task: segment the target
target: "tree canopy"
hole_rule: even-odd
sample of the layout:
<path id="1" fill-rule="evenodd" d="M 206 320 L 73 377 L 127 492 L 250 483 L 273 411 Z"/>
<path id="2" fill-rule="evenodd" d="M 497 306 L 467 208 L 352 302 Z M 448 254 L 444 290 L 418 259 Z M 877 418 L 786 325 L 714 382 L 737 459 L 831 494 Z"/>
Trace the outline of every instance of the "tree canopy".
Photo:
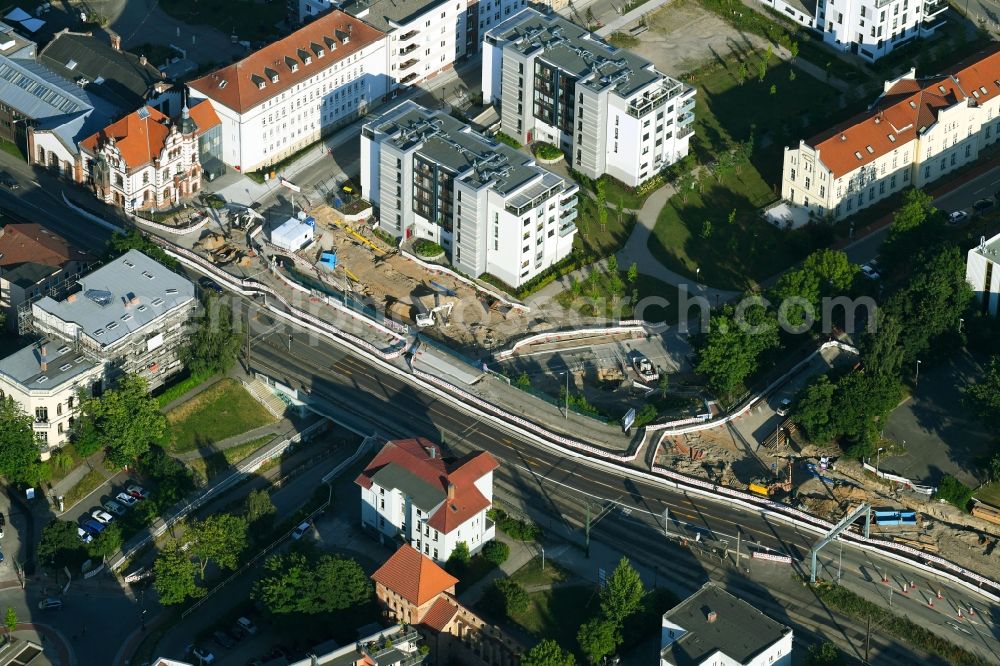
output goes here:
<path id="1" fill-rule="evenodd" d="M 525 653 L 521 658 L 521 666 L 575 666 L 576 661 L 572 654 L 567 651 L 562 649 L 554 640 L 547 639 L 538 643 Z"/>
<path id="2" fill-rule="evenodd" d="M 370 599 L 373 591 L 372 584 L 361 568 L 354 560 L 330 555 L 322 555 L 314 561 L 302 553 L 292 552 L 270 557 L 265 563 L 263 576 L 255 585 L 253 595 L 273 614 L 299 613 L 312 614 L 346 609 L 362 604 Z"/>
<path id="3" fill-rule="evenodd" d="M 798 326 L 806 323 L 806 303 L 811 307 L 811 317 L 818 318 L 822 313 L 822 297 L 827 296 L 837 296 L 844 295 L 850 291 L 859 269 L 857 265 L 851 263 L 844 252 L 827 249 L 822 249 L 808 256 L 799 268 L 784 273 L 779 279 L 772 292 L 780 308 L 782 302 L 787 301 L 784 312 L 789 325 Z M 802 299 L 805 303 L 797 304 L 788 299 Z"/>
<path id="4" fill-rule="evenodd" d="M 745 308 L 742 317 L 730 306 L 726 305 L 721 311 L 710 318 L 709 330 L 698 341 L 698 358 L 697 373 L 707 376 L 709 387 L 719 395 L 732 397 L 739 393 L 747 379 L 758 369 L 761 354 L 779 344 L 777 322 L 761 303 L 755 303 Z"/>
<path id="5" fill-rule="evenodd" d="M 600 595 L 600 605 L 604 616 L 619 628 L 640 608 L 646 591 L 639 575 L 626 557 L 622 557 L 615 569 L 607 579 L 606 584 Z"/>
<path id="6" fill-rule="evenodd" d="M 240 556 L 247 546 L 247 522 L 245 518 L 227 513 L 221 513 L 208 516 L 203 520 L 190 524 L 187 535 L 191 540 L 191 553 L 198 562 L 201 577 L 203 580 L 208 562 L 213 562 L 218 568 L 233 570 L 237 568 Z"/>
<path id="7" fill-rule="evenodd" d="M 37 462 L 39 455 L 39 446 L 34 434 L 32 417 L 26 413 L 11 397 L 0 398 L 0 473 L 13 483 L 30 482 L 35 479 Z"/>
<path id="8" fill-rule="evenodd" d="M 578 643 L 591 664 L 600 664 L 603 658 L 614 653 L 621 641 L 619 627 L 611 620 L 604 618 L 593 618 L 580 626 L 577 636 Z"/>
<path id="9" fill-rule="evenodd" d="M 190 598 L 196 598 L 201 596 L 205 593 L 203 589 L 198 587 L 196 580 L 197 567 L 186 552 L 182 551 L 179 545 L 175 542 L 170 542 L 158 556 L 154 564 L 154 577 L 153 586 L 159 596 L 160 603 L 166 606 L 180 604 Z"/>
<path id="10" fill-rule="evenodd" d="M 56 568 L 68 567 L 76 568 L 87 559 L 86 549 L 78 537 L 77 526 L 74 522 L 53 519 L 42 529 L 40 539 L 36 549 L 37 560 L 44 565 Z"/>
<path id="11" fill-rule="evenodd" d="M 156 400 L 149 395 L 147 381 L 136 375 L 126 375 L 119 382 L 116 388 L 106 391 L 99 397 L 87 397 L 81 406 L 83 422 L 92 421 L 87 427 L 98 436 L 107 450 L 107 457 L 115 466 L 122 467 L 131 463 L 149 450 L 151 443 L 161 437 L 165 428 L 165 419 Z"/>
<path id="12" fill-rule="evenodd" d="M 109 259 L 118 257 L 129 250 L 134 249 L 138 250 L 169 269 L 174 270 L 178 268 L 179 262 L 137 230 L 133 229 L 126 234 L 114 234 L 109 242 L 107 254 Z"/>
<path id="13" fill-rule="evenodd" d="M 233 313 L 230 300 L 222 298 L 212 292 L 206 292 L 203 302 L 203 315 L 190 337 L 188 343 L 181 351 L 181 358 L 192 375 L 206 375 L 226 372 L 236 363 L 241 345 L 241 327 L 233 322 Z"/>

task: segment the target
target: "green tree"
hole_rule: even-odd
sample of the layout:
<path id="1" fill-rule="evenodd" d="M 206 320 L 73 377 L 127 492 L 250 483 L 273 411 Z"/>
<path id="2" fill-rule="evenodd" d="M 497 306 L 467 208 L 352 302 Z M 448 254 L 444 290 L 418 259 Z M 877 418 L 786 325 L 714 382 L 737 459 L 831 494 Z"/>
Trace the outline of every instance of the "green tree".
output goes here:
<path id="1" fill-rule="evenodd" d="M 314 614 L 346 609 L 364 603 L 370 599 L 373 592 L 371 582 L 355 561 L 337 556 L 324 555 L 314 562 L 301 553 L 294 552 L 271 556 L 265 563 L 263 577 L 255 584 L 253 596 L 273 614 L 297 613 Z"/>
<path id="2" fill-rule="evenodd" d="M 77 532 L 77 526 L 74 522 L 53 519 L 42 529 L 40 539 L 36 549 L 36 556 L 41 564 L 55 568 L 70 567 L 76 568 L 86 560 L 87 554 Z"/>
<path id="3" fill-rule="evenodd" d="M 39 450 L 33 428 L 33 419 L 10 397 L 0 398 L 0 473 L 13 483 L 24 482 L 32 478 L 33 469 L 38 458 Z"/>
<path id="4" fill-rule="evenodd" d="M 758 78 L 759 82 L 763 82 L 764 78 L 766 77 L 767 71 L 767 63 L 763 60 L 758 61 Z"/>
<path id="5" fill-rule="evenodd" d="M 245 501 L 244 506 L 244 514 L 248 523 L 252 525 L 266 519 L 270 520 L 275 515 L 277 510 L 267 490 L 262 488 L 250 492 Z"/>
<path id="6" fill-rule="evenodd" d="M 614 623 L 617 628 L 623 627 L 625 623 L 636 611 L 640 609 L 645 592 L 644 586 L 638 573 L 632 566 L 627 557 L 622 557 L 620 561 L 608 579 L 604 588 L 601 592 L 600 605 L 605 618 Z"/>
<path id="7" fill-rule="evenodd" d="M 908 190 L 904 195 L 902 206 L 895 211 L 888 235 L 880 250 L 880 254 L 890 273 L 894 272 L 899 268 L 913 265 L 913 258 L 926 248 L 936 246 L 944 236 L 943 215 L 933 205 L 933 198 L 921 190 Z"/>
<path id="8" fill-rule="evenodd" d="M 510 549 L 508 545 L 504 542 L 496 540 L 491 540 L 484 545 L 482 551 L 482 556 L 488 561 L 496 566 L 502 565 L 509 558 Z"/>
<path id="9" fill-rule="evenodd" d="M 468 566 L 471 560 L 471 554 L 466 541 L 460 541 L 455 546 L 446 564 L 446 569 L 452 572 L 463 572 Z"/>
<path id="10" fill-rule="evenodd" d="M 972 495 L 972 490 L 950 475 L 946 475 L 941 479 L 936 492 L 935 497 L 942 499 L 952 504 L 963 511 L 967 511 Z"/>
<path id="11" fill-rule="evenodd" d="M 192 543 L 190 551 L 198 563 L 200 576 L 204 580 L 206 568 L 209 562 L 213 562 L 220 568 L 233 570 L 237 567 L 240 556 L 247 546 L 248 522 L 242 517 L 227 513 L 221 513 L 208 516 L 203 520 L 191 523 L 186 534 Z"/>
<path id="12" fill-rule="evenodd" d="M 596 205 L 599 222 L 602 228 L 606 226 L 607 222 L 608 212 L 606 194 L 606 183 L 604 179 L 599 179 L 594 182 L 595 187 Z"/>
<path id="13" fill-rule="evenodd" d="M 858 266 L 851 263 L 844 252 L 824 249 L 810 254 L 798 269 L 789 271 L 782 275 L 772 291 L 777 300 L 784 301 L 794 298 L 803 299 L 811 306 L 811 315 L 814 320 L 822 315 L 821 305 L 823 296 L 835 296 L 847 293 L 851 288 L 859 270 Z M 786 315 L 790 325 L 798 326 L 806 321 L 807 305 L 786 306 Z"/>
<path id="14" fill-rule="evenodd" d="M 1000 356 L 995 356 L 991 360 L 982 378 L 966 390 L 966 399 L 970 404 L 983 419 L 992 423 L 1000 413 Z"/>
<path id="15" fill-rule="evenodd" d="M 115 389 L 106 391 L 100 398 L 88 397 L 81 407 L 84 420 L 92 420 L 94 429 L 107 449 L 107 456 L 111 463 L 119 467 L 125 467 L 150 449 L 150 443 L 160 438 L 165 430 L 165 419 L 156 400 L 149 396 L 146 380 L 136 375 L 125 375 Z"/>
<path id="16" fill-rule="evenodd" d="M 116 522 L 107 526 L 93 541 L 88 548 L 89 553 L 94 557 L 103 559 L 119 551 L 122 547 L 123 541 L 121 526 Z"/>
<path id="17" fill-rule="evenodd" d="M 629 267 L 627 273 L 627 280 L 630 285 L 634 285 L 638 278 L 638 268 L 636 262 L 632 262 Z"/>
<path id="18" fill-rule="evenodd" d="M 738 318 L 735 310 L 729 304 L 711 318 L 708 332 L 697 340 L 699 360 L 695 370 L 707 378 L 709 387 L 718 395 L 731 397 L 737 394 L 746 379 L 758 369 L 760 356 L 764 351 L 776 347 L 779 342 L 777 323 L 760 303 L 744 308 L 742 319 Z"/>
<path id="19" fill-rule="evenodd" d="M 669 391 L 670 381 L 668 374 L 664 373 L 660 378 L 658 385 L 661 394 L 661 398 L 666 398 Z"/>
<path id="20" fill-rule="evenodd" d="M 617 257 L 612 254 L 607 259 L 607 271 L 612 274 L 618 274 L 618 264 Z"/>
<path id="21" fill-rule="evenodd" d="M 768 93 L 772 96 L 776 95 L 777 93 L 777 88 L 776 84 L 772 84 Z"/>
<path id="22" fill-rule="evenodd" d="M 4 624 L 8 637 L 17 628 L 18 620 L 17 613 L 13 607 L 7 607 Z"/>
<path id="23" fill-rule="evenodd" d="M 526 389 L 531 387 L 531 380 L 527 372 L 522 372 L 514 381 L 515 386 L 520 387 L 518 388 Z"/>
<path id="24" fill-rule="evenodd" d="M 508 578 L 499 578 L 494 581 L 494 591 L 498 593 L 503 605 L 505 613 L 509 617 L 527 610 L 530 604 L 530 599 L 523 587 L 514 581 Z"/>
<path id="25" fill-rule="evenodd" d="M 795 404 L 793 416 L 796 423 L 803 427 L 808 437 L 813 441 L 819 443 L 831 441 L 838 435 L 836 423 L 834 419 L 833 406 L 836 386 L 826 374 L 813 378 L 800 394 Z"/>
<path id="26" fill-rule="evenodd" d="M 582 651 L 587 657 L 591 664 L 600 664 L 605 657 L 614 653 L 621 641 L 619 628 L 612 620 L 600 618 L 594 618 L 583 624 L 579 629 L 577 635 L 577 640 Z"/>
<path id="27" fill-rule="evenodd" d="M 166 606 L 180 604 L 190 598 L 196 598 L 201 596 L 206 592 L 196 584 L 196 578 L 197 568 L 188 554 L 184 552 L 176 542 L 170 542 L 156 558 L 153 569 L 154 577 L 153 586 L 159 597 L 160 603 Z"/>
<path id="28" fill-rule="evenodd" d="M 562 649 L 554 640 L 547 639 L 538 643 L 524 654 L 521 658 L 521 666 L 575 666 L 576 662 L 575 659 L 571 653 Z"/>
<path id="29" fill-rule="evenodd" d="M 790 45 L 789 49 L 792 60 L 796 59 L 799 54 L 799 46 L 798 42 L 793 41 Z"/>
<path id="30" fill-rule="evenodd" d="M 126 234 L 113 234 L 108 245 L 107 258 L 114 259 L 132 249 L 136 249 L 169 269 L 174 270 L 178 268 L 178 262 L 161 248 L 136 230 L 132 229 Z"/>
<path id="31" fill-rule="evenodd" d="M 713 226 L 710 220 L 704 220 L 702 226 L 700 234 L 703 239 L 708 240 L 712 235 L 713 230 Z"/>
<path id="32" fill-rule="evenodd" d="M 838 666 L 843 663 L 841 653 L 834 643 L 828 641 L 811 645 L 806 656 L 806 666 Z"/>
<path id="33" fill-rule="evenodd" d="M 197 327 L 189 339 L 188 343 L 181 351 L 182 359 L 192 375 L 204 375 L 227 372 L 235 364 L 240 350 L 242 335 L 241 327 L 233 322 L 233 314 L 229 299 L 222 298 L 212 292 L 206 292 L 203 302 L 203 315 Z"/>
<path id="34" fill-rule="evenodd" d="M 67 472 L 73 467 L 74 463 L 73 456 L 64 448 L 60 448 L 51 455 L 50 461 L 52 468 L 60 472 Z"/>
<path id="35" fill-rule="evenodd" d="M 993 482 L 1000 481 L 1000 453 L 995 453 L 990 459 L 986 467 L 987 478 L 989 482 Z"/>

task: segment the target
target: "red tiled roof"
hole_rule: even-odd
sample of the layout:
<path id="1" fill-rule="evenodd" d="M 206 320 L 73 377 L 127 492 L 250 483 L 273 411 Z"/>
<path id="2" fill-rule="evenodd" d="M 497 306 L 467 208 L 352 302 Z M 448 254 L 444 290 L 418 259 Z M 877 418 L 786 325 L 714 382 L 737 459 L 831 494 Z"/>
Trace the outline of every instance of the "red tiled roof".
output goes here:
<path id="1" fill-rule="evenodd" d="M 422 605 L 439 594 L 452 588 L 459 581 L 421 553 L 407 544 L 400 547 L 371 577 L 374 581 L 383 585 L 416 606 Z"/>
<path id="2" fill-rule="evenodd" d="M 220 124 L 221 122 L 212 105 L 210 100 L 205 99 L 199 101 L 189 108 L 189 112 L 191 117 L 195 122 L 198 128 L 198 136 Z"/>
<path id="3" fill-rule="evenodd" d="M 462 486 L 456 486 L 453 499 L 448 499 L 436 509 L 427 522 L 430 527 L 442 533 L 447 534 L 460 526 L 480 512 L 490 507 L 490 503 L 474 485 L 470 483 Z"/>
<path id="4" fill-rule="evenodd" d="M 952 74 L 921 80 L 904 79 L 893 84 L 870 110 L 805 142 L 820 152 L 820 160 L 832 171 L 834 178 L 839 178 L 914 140 L 920 130 L 935 123 L 939 111 L 970 99 L 980 103 L 1000 94 L 1000 51 L 996 50 L 991 53 L 979 56 L 968 64 L 956 69 Z"/>
<path id="5" fill-rule="evenodd" d="M 427 483 L 436 487 L 445 488 L 448 471 L 446 463 L 441 457 L 441 447 L 424 438 L 391 440 L 384 446 L 356 480 L 357 484 L 367 488 L 371 488 L 371 478 L 380 468 L 392 464 L 400 465 Z M 435 453 L 433 459 L 430 454 L 432 448 Z"/>
<path id="6" fill-rule="evenodd" d="M 307 24 L 287 37 L 270 44 L 239 61 L 188 83 L 189 87 L 209 98 L 237 112 L 242 113 L 304 81 L 384 37 L 383 33 L 372 26 L 339 10 L 334 10 Z M 272 75 L 277 75 L 277 82 L 272 82 Z M 304 64 L 307 56 L 311 64 Z M 297 71 L 291 71 L 294 63 Z"/>
<path id="7" fill-rule="evenodd" d="M 168 116 L 147 105 L 148 119 L 141 119 L 137 110 L 80 142 L 80 146 L 87 149 L 92 153 L 96 153 L 99 145 L 105 141 L 114 138 L 117 146 L 127 166 L 131 169 L 150 163 L 161 154 L 170 131 Z"/>
<path id="8" fill-rule="evenodd" d="M 430 628 L 437 632 L 443 632 L 449 623 L 455 616 L 458 612 L 457 602 L 452 602 L 450 595 L 441 594 L 424 616 L 420 623 L 421 624 Z"/>
<path id="9" fill-rule="evenodd" d="M 448 476 L 450 481 L 457 484 L 469 483 L 473 483 L 481 477 L 497 468 L 499 465 L 495 458 L 489 453 L 483 451 L 472 454 L 456 464 L 456 468 L 451 471 Z"/>
<path id="10" fill-rule="evenodd" d="M 60 267 L 72 260 L 83 261 L 90 261 L 91 257 L 86 253 L 73 247 L 61 237 L 35 223 L 7 224 L 0 233 L 0 266 L 9 266 L 29 262 L 55 267 Z"/>

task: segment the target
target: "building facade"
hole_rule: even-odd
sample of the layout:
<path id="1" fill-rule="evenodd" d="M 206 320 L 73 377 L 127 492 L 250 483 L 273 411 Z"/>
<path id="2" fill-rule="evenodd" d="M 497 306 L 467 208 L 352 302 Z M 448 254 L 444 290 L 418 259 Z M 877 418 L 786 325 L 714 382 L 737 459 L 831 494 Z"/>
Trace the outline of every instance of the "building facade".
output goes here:
<path id="1" fill-rule="evenodd" d="M 944 0 L 818 0 L 806 3 L 801 0 L 761 0 L 778 13 L 820 33 L 824 41 L 838 49 L 858 55 L 870 63 L 890 53 L 895 49 L 916 39 L 933 35 L 945 22 L 943 15 L 950 5 Z"/>
<path id="2" fill-rule="evenodd" d="M 237 62 L 190 82 L 188 86 L 193 99 L 210 99 L 222 125 L 222 154 L 224 163 L 244 172 L 256 171 L 270 166 L 316 142 L 325 135 L 367 114 L 371 108 L 382 103 L 388 91 L 387 50 L 385 35 L 363 21 L 339 10 L 333 10 L 278 41 L 268 45 Z"/>
<path id="3" fill-rule="evenodd" d="M 420 632 L 430 649 L 431 663 L 442 664 L 456 663 L 477 666 L 518 666 L 523 647 L 498 627 L 488 622 L 465 607 L 455 597 L 455 586 L 459 581 L 411 546 L 404 544 L 371 576 L 375 586 L 375 594 L 388 620 L 413 626 Z"/>
<path id="4" fill-rule="evenodd" d="M 914 70 L 896 80 L 887 82 L 883 94 L 867 112 L 809 140 L 800 141 L 797 148 L 785 147 L 781 189 L 783 198 L 792 205 L 803 208 L 816 218 L 842 219 L 912 186 L 920 188 L 978 159 L 982 151 L 1000 138 L 1000 52 L 979 58 L 947 75 L 917 80 Z"/>
<path id="5" fill-rule="evenodd" d="M 995 317 L 1000 313 L 1000 234 L 988 239 L 982 237 L 979 244 L 968 251 L 967 260 L 967 280 L 972 288 L 980 310 L 985 314 Z"/>
<path id="6" fill-rule="evenodd" d="M 444 112 L 428 110 L 409 100 L 382 114 L 362 127 L 361 154 L 361 190 L 377 209 L 380 229 L 397 238 L 426 238 L 441 244 L 453 265 L 470 275 L 492 274 L 515 288 L 569 255 L 576 227 L 578 186 L 537 165 L 531 156 L 489 139 Z"/>
<path id="7" fill-rule="evenodd" d="M 714 583 L 710 582 L 663 615 L 661 634 L 660 666 L 788 666 L 792 663 L 793 631 L 767 616 L 750 604 L 735 597 Z"/>
<path id="8" fill-rule="evenodd" d="M 81 353 L 100 360 L 108 367 L 107 378 L 113 382 L 120 373 L 137 374 L 145 379 L 151 389 L 157 388 L 183 367 L 178 353 L 186 340 L 188 323 L 197 307 L 194 285 L 184 277 L 170 271 L 137 250 L 130 250 L 79 280 L 80 289 L 61 300 L 45 297 L 32 303 L 33 326 L 38 333 L 77 348 Z"/>
<path id="9" fill-rule="evenodd" d="M 601 41 L 597 36 L 556 15 L 526 9 L 486 33 L 482 62 L 483 102 L 499 104 L 502 131 L 526 144 L 538 141 L 548 142 L 563 150 L 572 168 L 593 179 L 606 174 L 634 187 L 686 156 L 693 131 L 695 89 L 657 71 L 651 62 Z"/>
<path id="10" fill-rule="evenodd" d="M 361 488 L 362 525 L 382 538 L 399 539 L 438 562 L 446 562 L 459 542 L 464 542 L 472 553 L 478 552 L 486 542 L 495 537 L 495 526 L 485 515 L 492 506 L 492 472 L 498 465 L 490 453 L 480 452 L 455 461 L 443 460 L 439 446 L 419 438 L 389 441 L 355 481 Z"/>

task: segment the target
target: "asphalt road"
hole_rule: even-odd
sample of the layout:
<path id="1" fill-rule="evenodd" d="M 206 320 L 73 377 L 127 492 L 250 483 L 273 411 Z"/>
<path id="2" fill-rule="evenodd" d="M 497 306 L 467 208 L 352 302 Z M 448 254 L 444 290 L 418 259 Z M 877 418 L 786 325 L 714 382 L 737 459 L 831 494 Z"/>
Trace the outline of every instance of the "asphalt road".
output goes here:
<path id="1" fill-rule="evenodd" d="M 589 502 L 592 515 L 626 510 L 629 516 L 643 515 L 653 523 L 669 507 L 672 530 L 717 546 L 725 540 L 732 549 L 739 533 L 743 544 L 755 543 L 757 548 L 791 554 L 798 562 L 806 556 L 816 536 L 753 513 L 682 494 L 651 483 L 629 479 L 523 441 L 493 423 L 469 414 L 453 404 L 425 394 L 404 380 L 383 371 L 323 340 L 306 345 L 305 336 L 296 336 L 289 351 L 286 333 L 261 336 L 251 352 L 255 368 L 352 411 L 357 417 L 370 419 L 385 437 L 421 435 L 441 441 L 459 452 L 470 447 L 489 451 L 502 462 L 496 477 L 521 497 L 528 498 L 535 509 L 556 516 L 564 516 L 568 502 L 577 506 L 576 517 Z M 981 625 L 976 633 L 958 633 L 948 624 L 954 620 L 946 614 L 949 607 L 970 604 L 970 596 L 961 589 L 934 580 L 933 586 L 942 588 L 947 601 L 939 602 L 935 611 L 910 598 L 909 607 L 897 599 L 896 608 L 926 626 L 933 626 L 941 633 L 993 660 L 1000 659 L 1000 629 L 991 623 Z M 877 598 L 889 595 L 878 571 L 888 570 L 892 582 L 918 578 L 928 590 L 928 579 L 906 567 L 874 561 L 869 554 L 848 546 L 844 548 L 841 567 L 845 582 Z M 771 587 L 774 595 L 786 595 L 795 602 L 774 596 L 791 621 L 809 627 L 817 618 L 796 620 L 804 603 L 810 614 L 831 614 L 815 599 L 802 598 L 802 586 L 789 579 Z M 666 567 L 675 565 L 681 552 L 673 544 L 661 543 L 656 554 Z M 836 578 L 831 548 L 822 557 L 823 577 Z M 843 642 L 846 638 L 826 624 L 820 625 L 823 633 Z M 632 528 L 626 538 L 632 553 L 637 532 Z M 988 615 L 987 605 L 977 602 L 980 618 Z M 1000 609 L 989 609 L 1000 619 Z M 843 625 L 842 618 L 833 627 Z"/>

